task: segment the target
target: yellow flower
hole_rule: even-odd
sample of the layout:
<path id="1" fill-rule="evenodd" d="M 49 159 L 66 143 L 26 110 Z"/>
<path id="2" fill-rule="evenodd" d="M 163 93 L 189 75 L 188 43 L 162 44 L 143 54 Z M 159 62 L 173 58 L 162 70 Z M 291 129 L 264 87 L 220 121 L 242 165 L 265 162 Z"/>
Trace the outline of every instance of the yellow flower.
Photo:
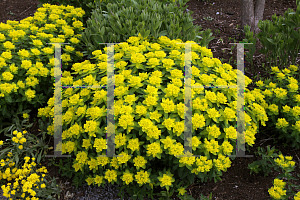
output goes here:
<path id="1" fill-rule="evenodd" d="M 30 54 L 27 50 L 23 49 L 21 50 L 20 51 L 19 49 L 18 54 L 21 58 L 21 59 L 25 58 L 29 58 L 30 56 Z"/>
<path id="2" fill-rule="evenodd" d="M 15 49 L 15 45 L 9 41 L 5 41 L 7 42 L 3 43 L 3 46 L 8 50 Z"/>
<path id="3" fill-rule="evenodd" d="M 278 80 L 283 80 L 285 78 L 285 74 L 281 73 L 277 73 L 277 76 Z"/>
<path id="4" fill-rule="evenodd" d="M 287 127 L 289 123 L 284 119 L 286 118 L 278 118 L 278 122 L 276 124 L 276 128 L 282 128 Z"/>
<path id="5" fill-rule="evenodd" d="M 133 174 L 129 172 L 124 172 L 122 177 L 121 178 L 127 185 L 133 181 Z"/>
<path id="6" fill-rule="evenodd" d="M 174 125 L 175 119 L 169 118 L 167 118 L 167 120 L 166 118 L 162 124 L 164 126 L 169 130 L 171 130 L 172 126 L 173 128 L 175 124 Z"/>
<path id="7" fill-rule="evenodd" d="M 214 108 L 210 109 L 207 110 L 208 115 L 211 119 L 215 119 L 221 116 L 219 112 L 220 111 L 218 111 Z"/>
<path id="8" fill-rule="evenodd" d="M 155 120 L 159 123 L 160 122 L 160 118 L 162 115 L 163 114 L 159 114 L 157 110 L 153 112 L 150 112 L 150 119 Z"/>
<path id="9" fill-rule="evenodd" d="M 287 113 L 291 111 L 289 110 L 292 109 L 288 106 L 287 105 L 283 106 L 283 112 Z"/>
<path id="10" fill-rule="evenodd" d="M 205 98 L 211 102 L 214 103 L 216 103 L 217 99 L 217 97 L 214 92 L 208 91 L 206 89 L 205 94 L 206 92 Z"/>
<path id="11" fill-rule="evenodd" d="M 140 115 L 146 115 L 147 113 L 147 107 L 141 105 L 137 105 L 136 107 L 136 111 L 135 111 L 138 115 L 142 116 Z"/>
<path id="12" fill-rule="evenodd" d="M 127 139 L 125 133 L 124 135 L 121 133 L 115 135 L 115 140 L 116 148 L 118 148 L 122 146 L 125 146 L 126 144 Z"/>
<path id="13" fill-rule="evenodd" d="M 184 153 L 183 154 L 184 149 L 183 145 L 180 143 L 178 143 L 174 144 L 176 145 L 172 144 L 169 149 L 169 154 L 172 155 L 176 156 L 179 155 L 183 155 Z"/>
<path id="14" fill-rule="evenodd" d="M 29 118 L 29 117 L 28 113 L 23 113 L 23 118 L 25 119 Z"/>
<path id="15" fill-rule="evenodd" d="M 85 149 L 89 149 L 87 148 L 91 147 L 90 139 L 83 139 L 83 142 L 82 147 L 84 147 Z"/>
<path id="16" fill-rule="evenodd" d="M 300 107 L 298 106 L 297 106 L 293 107 L 293 109 L 291 111 L 291 113 L 294 114 L 292 115 L 296 117 L 300 115 Z"/>
<path id="17" fill-rule="evenodd" d="M 25 93 L 26 97 L 30 100 L 35 97 L 35 90 L 28 89 Z"/>
<path id="18" fill-rule="evenodd" d="M 160 143 L 154 142 L 156 143 L 152 143 L 148 145 L 147 145 L 146 149 L 147 147 L 147 155 L 151 155 L 151 156 L 155 157 L 158 155 L 156 154 L 161 154 L 162 152 L 160 145 Z"/>
<path id="19" fill-rule="evenodd" d="M 282 181 L 284 180 L 277 179 L 278 178 L 274 179 L 274 186 L 281 187 L 279 188 L 284 188 L 286 184 L 286 183 Z"/>
<path id="20" fill-rule="evenodd" d="M 276 115 L 278 115 L 278 106 L 276 104 L 272 104 L 267 108 Z"/>
<path id="21" fill-rule="evenodd" d="M 90 185 L 94 183 L 94 179 L 90 177 L 89 176 L 86 180 L 86 181 L 88 184 L 89 185 Z"/>
<path id="22" fill-rule="evenodd" d="M 46 54 L 49 54 L 50 55 L 54 53 L 54 50 L 52 48 L 46 47 L 41 50 Z"/>
<path id="23" fill-rule="evenodd" d="M 6 51 L 8 52 L 4 52 L 0 55 L 7 60 L 10 60 L 12 57 L 12 55 L 10 51 Z"/>
<path id="24" fill-rule="evenodd" d="M 150 182 L 149 177 L 151 175 L 147 173 L 149 172 L 142 170 L 139 172 L 138 171 L 136 176 L 135 174 L 135 179 L 137 183 L 141 185 L 147 183 L 149 180 Z"/>
<path id="25" fill-rule="evenodd" d="M 128 142 L 127 148 L 131 149 L 133 151 L 139 151 L 139 139 L 137 138 L 133 139 L 130 139 Z"/>
<path id="26" fill-rule="evenodd" d="M 168 113 L 174 111 L 176 106 L 174 105 L 173 101 L 168 98 L 167 99 L 163 98 L 162 101 L 161 105 L 163 108 L 165 113 Z"/>
<path id="27" fill-rule="evenodd" d="M 176 133 L 178 137 L 184 132 L 184 121 L 179 121 L 181 122 L 176 122 L 173 127 L 173 132 Z"/>
<path id="28" fill-rule="evenodd" d="M 172 184 L 172 182 L 176 181 L 174 180 L 176 179 L 172 178 L 173 174 L 167 175 L 169 174 L 163 174 L 163 177 L 158 177 L 158 179 L 161 183 L 160 186 L 162 187 L 167 186 L 171 186 Z"/>
<path id="29" fill-rule="evenodd" d="M 212 125 L 214 126 L 210 126 L 206 128 L 207 131 L 209 135 L 215 138 L 217 138 L 221 135 L 220 128 L 215 125 L 217 124 Z"/>
<path id="30" fill-rule="evenodd" d="M 298 70 L 297 66 L 293 65 L 290 65 L 289 69 L 294 70 L 292 71 L 297 71 Z"/>
<path id="31" fill-rule="evenodd" d="M 124 152 L 120 153 L 119 155 L 124 155 L 121 157 L 117 157 L 118 161 L 118 164 L 123 164 L 128 162 L 128 161 L 131 157 L 131 156 Z"/>
<path id="32" fill-rule="evenodd" d="M 87 158 L 87 153 L 83 151 L 81 151 L 77 153 L 76 158 L 77 161 L 82 164 L 86 164 L 87 162 L 88 156 Z"/>
<path id="33" fill-rule="evenodd" d="M 95 135 L 99 122 L 98 121 L 94 121 L 93 120 L 89 121 L 86 121 L 86 124 L 84 124 L 84 129 L 88 132 L 90 136 L 95 137 L 96 137 L 96 133 Z"/>
<path id="34" fill-rule="evenodd" d="M 98 139 L 100 138 L 95 138 L 94 146 L 92 147 L 95 147 L 97 152 L 101 152 L 103 149 L 107 149 L 107 145 L 106 142 L 108 142 L 104 139 L 102 138 Z"/>
<path id="35" fill-rule="evenodd" d="M 217 155 L 215 154 L 219 152 L 220 145 L 219 147 L 217 140 L 216 142 L 215 139 L 213 139 L 209 141 L 208 142 L 206 137 L 204 142 L 205 144 L 204 146 L 207 150 L 208 151 L 215 155 Z"/>
<path id="36" fill-rule="evenodd" d="M 97 170 L 98 169 L 98 165 L 96 164 L 98 164 L 96 159 L 92 158 L 90 159 L 92 160 L 88 161 L 89 169 L 91 170 L 96 169 Z"/>
<path id="37" fill-rule="evenodd" d="M 231 155 L 232 151 L 233 151 L 233 147 L 228 141 L 224 141 L 221 147 L 223 152 L 224 152 L 225 155 Z"/>
<path id="38" fill-rule="evenodd" d="M 205 58 L 202 58 L 202 61 L 204 65 L 208 67 L 212 67 L 214 65 L 214 61 L 211 61 L 213 60 L 207 57 L 203 57 Z"/>
<path id="39" fill-rule="evenodd" d="M 98 184 L 99 188 L 102 183 L 103 181 L 103 176 L 96 175 L 96 177 L 94 179 L 95 184 Z"/>
<path id="40" fill-rule="evenodd" d="M 12 80 L 14 76 L 9 72 L 3 72 L 2 74 L 3 80 L 7 81 L 11 81 Z"/>
<path id="41" fill-rule="evenodd" d="M 187 191 L 186 192 L 185 188 L 179 188 L 178 190 L 179 194 L 183 196 Z"/>
<path id="42" fill-rule="evenodd" d="M 139 154 L 137 157 L 133 159 L 134 165 L 137 169 L 138 171 L 139 169 L 140 168 L 145 168 L 145 166 L 147 162 L 147 161 L 143 156 L 139 156 Z"/>
<path id="43" fill-rule="evenodd" d="M 110 183 L 113 181 L 117 181 L 117 171 L 108 169 L 105 173 L 105 177 L 104 178 L 108 180 L 109 184 Z"/>
<path id="44" fill-rule="evenodd" d="M 280 72 L 279 68 L 277 66 L 275 67 L 271 67 L 272 71 L 275 72 Z"/>

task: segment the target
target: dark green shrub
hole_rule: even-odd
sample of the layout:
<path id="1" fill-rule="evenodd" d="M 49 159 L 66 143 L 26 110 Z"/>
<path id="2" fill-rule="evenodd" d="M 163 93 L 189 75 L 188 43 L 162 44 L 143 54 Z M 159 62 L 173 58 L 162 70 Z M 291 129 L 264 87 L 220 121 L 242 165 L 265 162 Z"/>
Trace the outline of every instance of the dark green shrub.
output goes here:
<path id="1" fill-rule="evenodd" d="M 96 50 L 102 49 L 108 45 L 100 43 L 118 43 L 126 41 L 131 36 L 138 36 L 138 32 L 143 37 L 148 38 L 149 42 L 152 42 L 161 36 L 166 36 L 171 39 L 180 39 L 184 42 L 189 40 L 199 42 L 201 46 L 208 46 L 208 43 L 215 37 L 211 37 L 212 34 L 210 29 L 199 32 L 200 27 L 196 25 L 195 27 L 192 22 L 191 12 L 187 13 L 183 13 L 187 6 L 184 6 L 188 0 L 181 0 L 175 3 L 173 2 L 167 5 L 159 1 L 145 0 L 123 0 L 117 3 L 111 3 L 105 4 L 96 2 L 96 8 L 92 13 L 91 17 L 87 22 L 87 27 L 83 33 L 82 38 L 87 48 L 86 55 L 92 55 L 91 53 Z M 176 6 L 179 2 L 180 7 Z M 204 36 L 198 36 L 202 34 Z"/>

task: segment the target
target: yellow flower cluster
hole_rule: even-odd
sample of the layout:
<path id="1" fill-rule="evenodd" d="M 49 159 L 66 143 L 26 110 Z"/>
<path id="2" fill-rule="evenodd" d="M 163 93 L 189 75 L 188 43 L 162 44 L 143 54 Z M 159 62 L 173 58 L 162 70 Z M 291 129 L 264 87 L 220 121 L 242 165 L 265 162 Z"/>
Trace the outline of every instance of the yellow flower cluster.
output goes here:
<path id="1" fill-rule="evenodd" d="M 260 100 L 257 102 L 261 104 L 260 108 L 258 104 L 254 103 L 253 102 L 253 106 L 257 106 L 256 111 L 256 115 L 263 108 L 268 111 L 268 115 L 276 126 L 276 127 L 281 133 L 280 138 L 286 138 L 288 143 L 289 141 L 294 148 L 300 148 L 299 143 L 295 142 L 299 139 L 300 127 L 300 105 L 299 107 L 300 99 L 300 95 L 294 93 L 298 93 L 299 89 L 299 81 L 292 76 L 298 73 L 298 67 L 294 65 L 290 65 L 289 67 L 279 71 L 278 67 L 272 67 L 272 72 L 270 73 L 275 75 L 271 79 L 267 79 L 265 82 L 261 81 L 256 82 L 256 85 L 260 88 L 250 92 L 256 95 L 260 93 L 265 95 L 265 99 L 259 97 Z M 261 114 L 257 115 L 256 119 L 261 118 L 268 118 L 263 111 Z"/>
<path id="2" fill-rule="evenodd" d="M 175 180 L 172 176 L 174 175 L 172 174 L 168 175 L 169 173 L 165 174 L 163 174 L 163 177 L 158 177 L 158 179 L 161 183 L 160 186 L 162 187 L 166 187 L 168 190 L 168 186 L 170 186 L 173 184 L 171 183 L 175 181 Z"/>
<path id="3" fill-rule="evenodd" d="M 274 160 L 277 165 L 283 168 L 293 167 L 295 166 L 295 162 L 290 160 L 292 160 L 292 158 L 293 157 L 289 156 L 284 157 L 284 156 L 280 154 L 279 156 L 280 157 Z M 285 160 L 286 158 L 286 162 Z"/>
<path id="4" fill-rule="evenodd" d="M 80 20 L 85 12 L 80 8 L 75 8 L 72 6 L 60 6 L 47 4 L 43 4 L 43 7 L 38 9 L 34 16 L 18 21 L 13 21 L 9 20 L 5 23 L 0 23 L 0 80 L 0 98 L 10 98 L 13 102 L 26 100 L 32 102 L 39 97 L 40 94 L 45 92 L 43 87 L 36 87 L 40 84 L 41 77 L 45 77 L 50 81 L 50 76 L 54 77 L 54 58 L 53 56 L 55 48 L 54 44 L 47 47 L 47 43 L 71 43 L 71 45 L 61 45 L 65 52 L 61 55 L 63 66 L 68 65 L 67 61 L 76 60 L 84 55 L 82 53 L 73 51 L 80 46 L 79 45 L 83 24 Z M 24 46 L 29 46 L 28 50 L 19 46 L 20 40 Z M 25 113 L 24 118 L 28 117 Z M 11 102 L 7 102 L 9 105 Z"/>
<path id="5" fill-rule="evenodd" d="M 286 190 L 283 190 L 284 186 L 285 188 L 286 183 L 281 180 L 277 179 L 274 179 L 274 186 L 269 189 L 268 191 L 271 197 L 275 199 L 281 199 L 281 197 L 286 195 Z"/>
<path id="6" fill-rule="evenodd" d="M 65 133 L 63 149 L 68 146 L 64 151 L 73 150 L 73 143 L 67 143 L 76 139 L 84 149 L 80 151 L 73 151 L 76 156 L 73 166 L 75 171 L 83 170 L 85 165 L 88 165 L 90 170 L 96 170 L 109 164 L 112 170 L 106 170 L 104 177 L 86 177 L 87 184 L 101 184 L 105 178 L 109 182 L 116 181 L 121 172 L 116 171 L 124 165 L 134 166 L 134 171 L 123 172 L 120 178 L 127 186 L 135 179 L 139 185 L 148 184 L 152 187 L 154 182 L 149 179 L 150 173 L 139 169 L 146 169 L 150 156 L 162 159 L 167 154 L 175 156 L 184 154 L 184 146 L 178 141 L 179 137 L 183 139 L 185 106 L 183 102 L 185 89 L 183 72 L 185 55 L 183 45 L 174 44 L 182 40 L 171 40 L 163 36 L 158 39 L 159 43 L 150 44 L 146 41 L 140 41 L 138 37 L 130 37 L 127 41 L 137 46 L 129 46 L 127 42 L 115 45 L 115 54 L 116 70 L 114 95 L 119 99 L 114 100 L 114 111 L 115 127 L 109 127 L 109 130 L 115 129 L 115 149 L 125 149 L 118 154 L 124 156 L 100 161 L 91 156 L 90 151 L 98 155 L 104 155 L 107 148 L 107 142 L 104 138 L 108 128 L 102 125 L 102 121 L 106 116 L 107 91 L 103 89 L 92 88 L 88 90 L 76 88 L 63 90 L 62 95 L 62 105 L 65 118 L 64 125 L 73 127 L 72 122 L 81 119 L 86 121 L 82 123 L 83 127 L 76 128 L 76 135 L 73 130 Z M 230 165 L 230 160 L 224 156 L 232 154 L 233 146 L 228 140 L 235 141 L 237 132 L 233 124 L 236 117 L 235 112 L 237 108 L 237 98 L 236 89 L 212 88 L 214 89 L 192 88 L 192 107 L 195 111 L 192 115 L 192 137 L 190 143 L 193 150 L 206 155 L 199 158 L 187 157 L 178 157 L 179 163 L 191 167 L 191 171 L 196 174 L 200 172 L 209 172 L 215 165 L 215 170 L 226 170 Z M 192 43 L 193 77 L 191 81 L 192 85 L 236 85 L 237 71 L 227 64 L 222 65 L 218 59 L 214 59 L 210 50 Z M 71 72 L 63 71 L 62 81 L 75 87 L 86 84 L 105 85 L 109 82 L 106 76 L 96 79 L 97 75 L 107 72 L 107 55 L 98 50 L 92 53 L 99 63 L 95 65 L 88 61 L 74 64 L 72 69 L 83 78 L 75 80 L 71 77 Z M 245 112 L 246 130 L 246 142 L 252 146 L 257 130 L 255 123 L 251 123 L 252 117 Z M 46 116 L 53 118 L 53 113 L 47 113 L 53 108 L 53 100 L 50 100 L 47 107 L 39 110 L 39 116 Z M 169 175 L 163 175 L 161 179 L 161 186 L 170 187 L 172 182 Z M 269 120 L 259 115 L 265 111 L 263 106 L 255 112 L 258 121 Z M 251 100 L 255 101 L 263 99 L 258 92 L 252 94 Z M 204 131 L 212 138 L 199 137 L 195 135 Z M 128 63 L 123 60 L 127 57 L 131 63 L 132 69 L 125 69 Z M 138 72 L 134 69 L 144 69 L 151 68 L 152 72 Z M 221 130 L 215 123 L 228 123 Z M 246 76 L 245 81 L 247 86 L 252 81 Z M 225 137 L 222 143 L 218 139 L 223 133 Z M 210 153 L 218 157 L 218 159 L 208 158 Z M 53 126 L 49 126 L 50 134 L 53 134 Z M 206 66 L 213 73 L 209 74 L 205 70 Z M 162 51 L 170 48 L 170 52 Z M 84 105 L 90 100 L 90 105 Z M 145 155 L 140 154 L 144 149 Z M 83 139 L 82 135 L 86 135 Z"/>
<path id="7" fill-rule="evenodd" d="M 17 136 L 15 137 L 13 137 L 12 140 L 13 142 L 17 143 L 21 144 L 19 145 L 18 146 L 19 149 L 23 149 L 23 145 L 22 144 L 26 142 L 26 138 L 24 137 L 23 137 L 22 133 L 15 130 L 14 132 L 13 130 L 13 134 Z M 23 131 L 24 134 L 28 132 L 27 131 Z"/>
<path id="8" fill-rule="evenodd" d="M 7 183 L 7 185 L 2 185 L 1 187 L 3 191 L 3 196 L 4 196 L 11 199 L 13 194 L 14 195 L 18 194 L 24 199 L 31 199 L 36 200 L 40 199 L 36 197 L 36 191 L 41 189 L 38 188 L 46 188 L 46 184 L 44 183 L 44 179 L 46 172 L 47 174 L 47 169 L 44 167 L 34 170 L 33 168 L 37 164 L 34 162 L 35 158 L 32 158 L 32 160 L 31 164 L 28 163 L 30 159 L 30 157 L 26 157 L 24 158 L 25 162 L 22 168 L 22 169 L 13 168 L 10 172 L 10 167 L 14 166 L 15 163 L 9 163 L 9 167 L 2 173 L 0 170 L 0 180 L 3 179 L 7 179 L 8 181 L 15 180 L 15 182 L 11 183 Z M 1 166 L 6 166 L 4 165 L 6 164 L 3 165 L 3 160 L 1 160 Z M 37 174 L 37 173 L 41 173 L 41 176 Z M 9 161 L 10 159 L 9 158 L 5 161 Z M 9 154 L 6 156 L 10 156 Z"/>

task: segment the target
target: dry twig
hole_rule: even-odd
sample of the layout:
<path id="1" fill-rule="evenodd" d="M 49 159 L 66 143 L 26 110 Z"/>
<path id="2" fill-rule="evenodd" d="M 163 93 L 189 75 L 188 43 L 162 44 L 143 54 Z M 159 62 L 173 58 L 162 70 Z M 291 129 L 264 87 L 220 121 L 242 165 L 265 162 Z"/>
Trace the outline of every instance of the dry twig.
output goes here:
<path id="1" fill-rule="evenodd" d="M 19 14 L 20 15 L 24 13 L 29 10 L 32 6 L 30 6 L 30 7 L 26 9 L 26 10 Z"/>

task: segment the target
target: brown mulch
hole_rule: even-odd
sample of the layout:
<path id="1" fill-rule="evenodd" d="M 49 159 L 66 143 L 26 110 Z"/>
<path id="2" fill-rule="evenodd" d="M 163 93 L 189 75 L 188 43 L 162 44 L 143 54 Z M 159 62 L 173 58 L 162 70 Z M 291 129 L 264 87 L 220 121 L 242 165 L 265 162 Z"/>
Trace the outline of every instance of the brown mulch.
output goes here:
<path id="1" fill-rule="evenodd" d="M 208 196 L 211 192 L 214 200 L 266 200 L 271 199 L 267 190 L 273 186 L 273 180 L 280 174 L 275 171 L 271 173 L 266 178 L 261 174 L 254 174 L 250 175 L 250 170 L 246 167 L 254 161 L 261 160 L 261 157 L 256 157 L 254 152 L 257 151 L 257 147 L 264 147 L 266 150 L 266 145 L 274 146 L 282 152 L 284 156 L 293 156 L 293 161 L 295 161 L 297 166 L 294 172 L 292 172 L 293 177 L 297 177 L 296 173 L 300 174 L 300 152 L 289 147 L 285 147 L 282 142 L 272 137 L 275 132 L 262 128 L 265 132 L 256 135 L 255 146 L 249 147 L 249 151 L 246 151 L 246 155 L 255 155 L 251 158 L 239 157 L 232 161 L 231 167 L 225 172 L 223 172 L 222 180 L 214 184 L 213 180 L 204 184 L 200 183 L 194 183 L 188 187 L 187 192 L 195 198 L 200 198 L 201 193 Z M 236 51 L 236 46 L 232 52 L 230 43 L 234 43 L 233 39 L 229 41 L 229 37 L 235 38 L 237 42 L 243 40 L 243 35 L 240 28 L 236 26 L 241 24 L 240 0 L 212 0 L 208 1 L 196 0 L 190 0 L 187 4 L 189 10 L 194 12 L 192 15 L 194 25 L 201 25 L 203 29 L 211 29 L 215 38 L 208 46 L 212 51 L 215 58 L 224 59 L 223 62 L 229 63 L 234 67 L 236 67 Z M 37 0 L 0 0 L 0 22 L 4 23 L 8 20 L 20 20 L 33 15 L 35 12 L 39 3 Z M 275 13 L 282 16 L 289 7 L 296 11 L 296 0 L 266 0 L 264 15 L 263 20 L 271 20 L 271 16 Z M 254 65 L 259 68 L 262 76 L 267 77 L 269 74 L 260 68 L 265 61 L 265 57 L 257 52 L 254 58 Z M 58 178 L 58 182 L 64 183 L 69 179 L 61 176 L 58 172 L 58 168 L 51 165 L 48 169 L 50 175 Z M 249 70 L 249 63 L 245 62 L 245 74 L 251 78 L 252 76 Z M 38 122 L 30 131 L 33 133 L 38 133 Z M 47 166 L 49 158 L 46 158 L 42 164 Z M 300 181 L 293 181 L 294 184 L 300 185 Z M 208 17 L 214 18 L 212 20 L 204 20 Z M 214 31 L 219 29 L 219 33 Z M 219 42 L 222 37 L 223 42 Z M 54 154 L 49 151 L 49 155 Z M 180 198 L 173 196 L 177 200 Z M 52 140 L 50 144 L 53 144 L 53 138 Z M 221 51 L 225 49 L 225 53 Z M 35 114 L 31 116 L 36 116 L 36 112 Z"/>

